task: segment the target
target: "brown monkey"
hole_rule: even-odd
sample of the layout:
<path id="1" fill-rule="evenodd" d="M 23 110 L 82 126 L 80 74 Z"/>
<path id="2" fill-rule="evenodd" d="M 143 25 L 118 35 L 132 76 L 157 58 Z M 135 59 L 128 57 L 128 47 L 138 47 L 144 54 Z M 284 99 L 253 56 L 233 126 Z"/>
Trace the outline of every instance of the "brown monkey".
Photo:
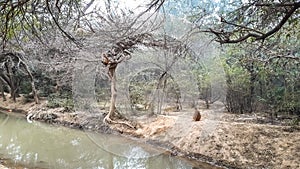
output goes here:
<path id="1" fill-rule="evenodd" d="M 200 121 L 201 117 L 201 115 L 198 109 L 196 107 L 195 110 L 193 117 L 193 120 L 196 121 Z"/>

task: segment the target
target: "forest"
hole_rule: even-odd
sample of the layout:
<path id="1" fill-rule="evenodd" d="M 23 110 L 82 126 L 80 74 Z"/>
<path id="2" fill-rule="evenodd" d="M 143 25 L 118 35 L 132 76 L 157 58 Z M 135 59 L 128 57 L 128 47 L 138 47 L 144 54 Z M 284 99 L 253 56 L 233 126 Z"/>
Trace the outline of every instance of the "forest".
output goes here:
<path id="1" fill-rule="evenodd" d="M 90 62 L 95 65 L 96 77 L 91 77 L 91 83 L 97 79 L 95 83 L 98 88 L 95 94 L 98 100 L 105 100 L 110 94 L 108 81 L 115 77 L 115 67 L 122 62 L 130 62 L 132 56 L 141 58 L 148 62 L 142 55 L 156 55 L 159 59 L 163 54 L 166 59 L 161 61 L 165 65 L 157 65 L 157 75 L 153 79 L 167 82 L 167 75 L 173 68 L 178 59 L 182 62 L 189 62 L 191 78 L 196 79 L 197 91 L 192 91 L 196 98 L 206 100 L 207 106 L 217 100 L 221 100 L 229 112 L 236 113 L 243 113 L 264 112 L 276 117 L 281 116 L 298 115 L 295 123 L 299 121 L 300 108 L 299 53 L 298 12 L 299 2 L 293 1 L 279 3 L 268 1 L 243 3 L 242 1 L 191 2 L 163 1 L 154 1 L 146 3 L 144 8 L 136 6 L 136 11 L 127 7 L 121 7 L 122 3 L 108 1 L 103 4 L 99 2 L 72 1 L 5 1 L 1 2 L 1 89 L 3 101 L 10 99 L 14 100 L 22 94 L 29 100 L 33 99 L 38 103 L 38 97 L 46 97 L 49 101 L 49 107 L 62 106 L 73 109 L 72 87 L 78 59 L 84 62 Z M 146 102 L 141 98 L 145 89 L 136 87 L 131 95 L 130 103 L 137 102 Z M 213 93 L 214 83 L 219 83 L 219 95 Z M 133 71 L 148 72 L 135 65 Z M 224 72 L 215 69 L 221 65 Z M 11 94 L 9 98 L 5 97 L 4 92 Z M 174 22 L 185 22 L 179 24 Z M 111 107 L 113 113 L 115 108 Z"/>
<path id="2" fill-rule="evenodd" d="M 6 111 L 5 104 L 30 104 L 36 107 L 35 112 L 39 113 L 47 109 L 62 109 L 63 113 L 71 117 L 76 112 L 84 112 L 87 116 L 97 118 L 103 126 L 118 125 L 133 129 L 139 129 L 137 120 L 141 117 L 154 117 L 169 116 L 177 112 L 194 112 L 194 108 L 203 112 L 202 119 L 208 117 L 205 112 L 217 110 L 244 120 L 256 118 L 256 123 L 291 127 L 299 133 L 300 115 L 300 0 L 147 0 L 143 1 L 107 0 L 1 0 L 0 5 L 0 88 L 1 110 Z M 57 118 L 55 113 L 42 117 L 33 113 L 28 113 L 26 118 L 32 120 L 46 118 L 48 123 Z M 16 111 L 20 108 L 16 106 L 7 110 Z M 238 166 L 249 165 L 243 163 Z"/>

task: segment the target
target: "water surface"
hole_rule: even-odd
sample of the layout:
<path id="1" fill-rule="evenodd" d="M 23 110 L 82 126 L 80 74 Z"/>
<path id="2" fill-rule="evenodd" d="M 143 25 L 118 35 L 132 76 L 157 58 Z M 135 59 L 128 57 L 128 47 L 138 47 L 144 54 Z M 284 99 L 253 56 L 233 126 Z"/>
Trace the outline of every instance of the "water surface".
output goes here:
<path id="1" fill-rule="evenodd" d="M 28 123 L 25 119 L 0 113 L 0 158 L 10 158 L 15 164 L 21 164 L 30 168 L 72 169 L 84 169 L 88 168 L 95 169 L 148 169 L 189 169 L 193 168 L 194 163 L 168 155 L 161 150 L 153 147 L 149 145 L 118 136 L 94 133 L 90 133 L 64 127 L 53 126 L 38 122 Z"/>

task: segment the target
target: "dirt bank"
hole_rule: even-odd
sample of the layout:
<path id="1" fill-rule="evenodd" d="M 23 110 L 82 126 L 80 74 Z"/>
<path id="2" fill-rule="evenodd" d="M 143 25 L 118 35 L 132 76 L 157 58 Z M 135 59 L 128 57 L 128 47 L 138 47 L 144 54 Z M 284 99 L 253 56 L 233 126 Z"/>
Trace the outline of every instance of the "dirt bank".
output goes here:
<path id="1" fill-rule="evenodd" d="M 0 164 L 0 169 L 8 169 L 8 168 Z"/>
<path id="2" fill-rule="evenodd" d="M 193 110 L 189 109 L 179 112 L 172 112 L 166 116 L 161 115 L 154 117 L 143 116 L 134 118 L 139 122 L 134 124 L 136 129 L 117 124 L 109 126 L 102 124 L 103 114 L 88 114 L 84 112 L 76 112 L 70 113 L 65 111 L 63 108 L 49 109 L 45 107 L 45 102 L 39 105 L 29 104 L 4 103 L 2 101 L 0 106 L 8 111 L 11 109 L 27 111 L 31 120 L 39 120 L 54 124 L 64 125 L 70 127 L 95 131 L 120 133 L 124 135 L 141 139 L 153 144 L 166 148 L 174 155 L 193 158 L 199 160 L 208 162 L 231 168 L 300 168 L 300 126 L 287 126 L 266 124 L 266 123 L 261 124 L 261 117 L 252 115 L 246 116 L 240 116 L 224 113 L 222 106 L 214 106 L 209 110 L 201 110 L 202 117 L 201 121 L 197 122 L 192 121 Z"/>
<path id="3" fill-rule="evenodd" d="M 267 124 L 258 124 L 255 122 L 260 122 L 259 117 L 252 116 L 244 117 L 223 113 L 222 109 L 214 109 L 212 110 L 202 110 L 202 118 L 200 122 L 192 122 L 192 113 L 188 111 L 174 113 L 169 116 L 159 116 L 154 119 L 142 122 L 143 127 L 138 129 L 134 133 L 141 137 L 169 142 L 184 153 L 201 158 L 206 157 L 207 160 L 228 166 L 240 168 L 300 168 L 300 126 L 283 126 Z"/>

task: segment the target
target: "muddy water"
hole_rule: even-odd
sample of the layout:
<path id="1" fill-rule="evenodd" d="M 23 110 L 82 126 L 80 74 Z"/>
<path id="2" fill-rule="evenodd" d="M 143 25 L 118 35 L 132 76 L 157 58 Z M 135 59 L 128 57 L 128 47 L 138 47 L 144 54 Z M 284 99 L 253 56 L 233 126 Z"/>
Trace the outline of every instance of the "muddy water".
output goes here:
<path id="1" fill-rule="evenodd" d="M 10 165 L 21 166 L 28 168 L 75 169 L 97 168 L 98 169 L 141 169 L 143 168 L 156 169 L 160 168 L 165 169 L 173 169 L 178 168 L 185 169 L 189 169 L 193 168 L 195 164 L 187 161 L 166 155 L 163 151 L 142 143 L 121 137 L 111 135 L 99 134 L 95 134 L 62 127 L 53 126 L 38 122 L 29 123 L 25 119 L 0 113 L 0 158 L 10 159 Z"/>

